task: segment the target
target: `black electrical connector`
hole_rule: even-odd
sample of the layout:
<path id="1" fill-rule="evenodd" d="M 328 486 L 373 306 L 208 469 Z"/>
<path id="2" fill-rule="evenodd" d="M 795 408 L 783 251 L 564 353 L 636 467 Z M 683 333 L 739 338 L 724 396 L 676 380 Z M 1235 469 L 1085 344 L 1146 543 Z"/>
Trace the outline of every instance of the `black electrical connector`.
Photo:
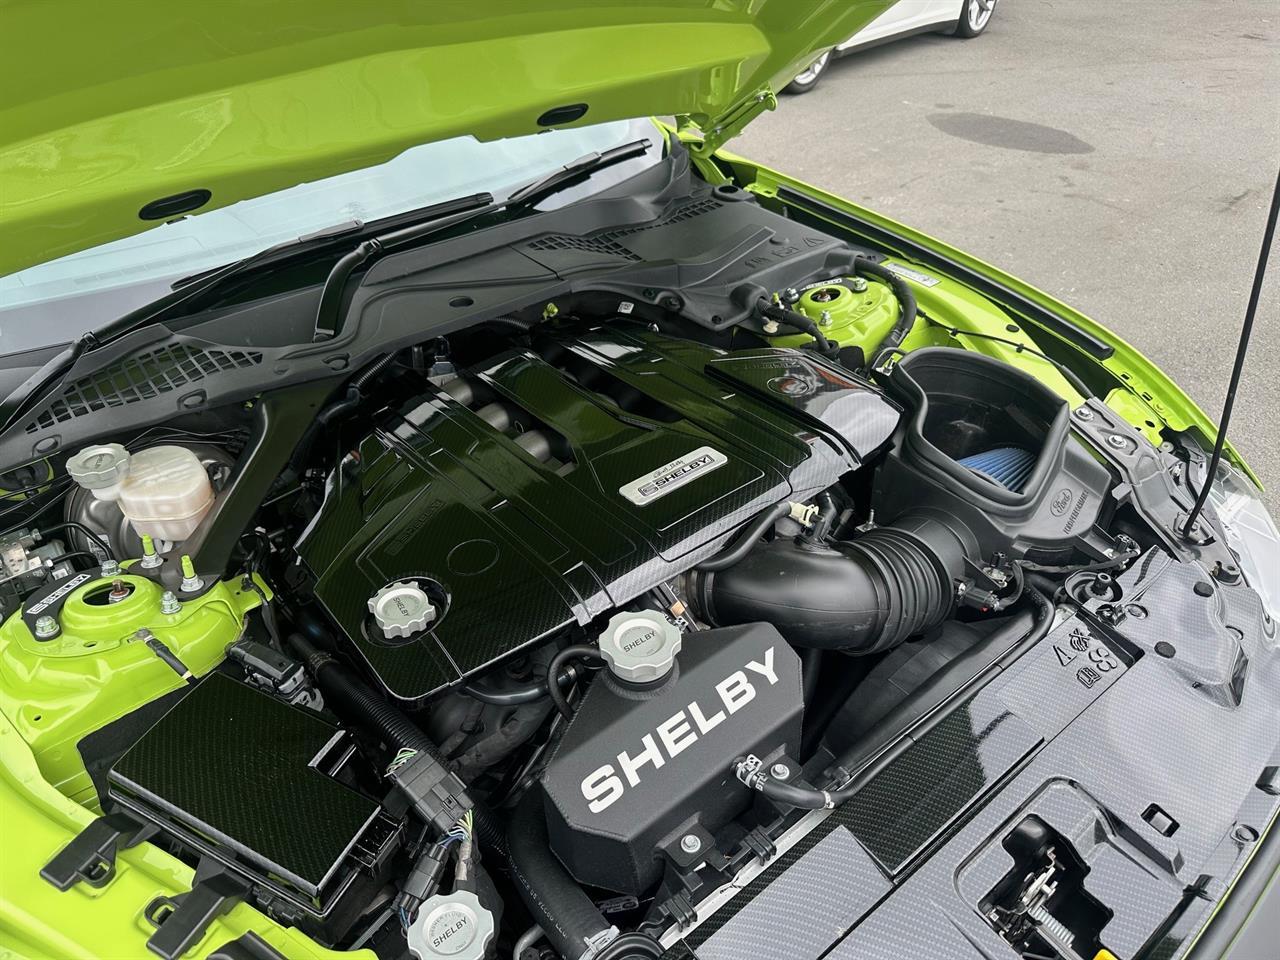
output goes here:
<path id="1" fill-rule="evenodd" d="M 430 846 L 418 857 L 411 870 L 401 886 L 402 894 L 420 904 L 433 895 L 438 889 L 449 858 L 449 848 L 446 844 L 438 843 Z"/>
<path id="2" fill-rule="evenodd" d="M 433 825 L 442 833 L 447 833 L 473 805 L 462 780 L 435 757 L 430 751 L 416 750 L 389 768 L 386 776 L 423 821 Z"/>

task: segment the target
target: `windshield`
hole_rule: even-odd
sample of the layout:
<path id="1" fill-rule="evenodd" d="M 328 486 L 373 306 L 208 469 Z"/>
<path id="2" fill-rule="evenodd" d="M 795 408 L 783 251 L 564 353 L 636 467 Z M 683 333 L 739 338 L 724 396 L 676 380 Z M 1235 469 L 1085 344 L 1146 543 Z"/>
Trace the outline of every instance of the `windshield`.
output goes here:
<path id="1" fill-rule="evenodd" d="M 464 137 L 416 146 L 384 163 L 291 188 L 157 226 L 142 233 L 29 268 L 0 279 L 0 355 L 68 341 L 80 333 L 164 295 L 175 280 L 237 260 L 278 244 L 350 221 L 370 222 L 463 195 L 486 191 L 500 199 L 516 187 L 576 158 L 645 136 L 658 141 L 650 120 L 631 120 L 486 142 Z M 634 164 L 603 170 L 589 182 L 594 193 L 635 172 Z M 549 201 L 544 207 L 580 194 L 575 191 Z"/>

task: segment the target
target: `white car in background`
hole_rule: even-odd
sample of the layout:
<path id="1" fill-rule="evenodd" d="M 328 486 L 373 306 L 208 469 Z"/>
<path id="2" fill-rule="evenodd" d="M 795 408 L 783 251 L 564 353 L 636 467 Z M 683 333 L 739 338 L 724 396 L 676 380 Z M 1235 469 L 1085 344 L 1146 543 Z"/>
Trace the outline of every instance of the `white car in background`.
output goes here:
<path id="1" fill-rule="evenodd" d="M 998 0 L 900 0 L 878 18 L 848 40 L 821 56 L 786 87 L 783 92 L 793 94 L 806 93 L 815 87 L 834 57 L 915 34 L 927 32 L 946 32 L 965 39 L 978 36 L 987 28 Z"/>

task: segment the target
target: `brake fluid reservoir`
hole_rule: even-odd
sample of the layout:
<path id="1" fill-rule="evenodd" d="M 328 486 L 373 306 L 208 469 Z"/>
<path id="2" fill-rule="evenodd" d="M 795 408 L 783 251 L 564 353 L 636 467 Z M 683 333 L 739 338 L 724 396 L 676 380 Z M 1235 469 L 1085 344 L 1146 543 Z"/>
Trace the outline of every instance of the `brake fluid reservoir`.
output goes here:
<path id="1" fill-rule="evenodd" d="M 195 453 L 183 447 L 172 445 L 163 445 L 141 450 L 130 457 L 128 475 L 119 483 L 118 502 L 123 513 L 139 535 L 148 535 L 155 539 L 179 542 L 191 535 L 212 505 L 214 493 L 207 471 Z"/>

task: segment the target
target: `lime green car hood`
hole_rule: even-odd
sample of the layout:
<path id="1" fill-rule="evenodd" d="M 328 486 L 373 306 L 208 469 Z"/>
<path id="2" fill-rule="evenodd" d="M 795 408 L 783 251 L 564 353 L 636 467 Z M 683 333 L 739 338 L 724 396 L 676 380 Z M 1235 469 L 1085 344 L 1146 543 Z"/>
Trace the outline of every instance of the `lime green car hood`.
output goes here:
<path id="1" fill-rule="evenodd" d="M 821 50 L 849 36 L 892 4 L 892 0 L 280 0 L 127 0 L 0 0 L 0 16 L 8 42 L 0 66 L 0 275 L 145 229 L 138 212 L 150 202 L 189 191 L 210 191 L 202 211 L 385 160 L 412 145 L 466 134 L 487 139 L 538 132 L 553 108 L 586 105 L 580 124 L 647 115 L 673 115 L 704 130 L 712 147 L 773 102 L 772 91 L 787 82 Z"/>

